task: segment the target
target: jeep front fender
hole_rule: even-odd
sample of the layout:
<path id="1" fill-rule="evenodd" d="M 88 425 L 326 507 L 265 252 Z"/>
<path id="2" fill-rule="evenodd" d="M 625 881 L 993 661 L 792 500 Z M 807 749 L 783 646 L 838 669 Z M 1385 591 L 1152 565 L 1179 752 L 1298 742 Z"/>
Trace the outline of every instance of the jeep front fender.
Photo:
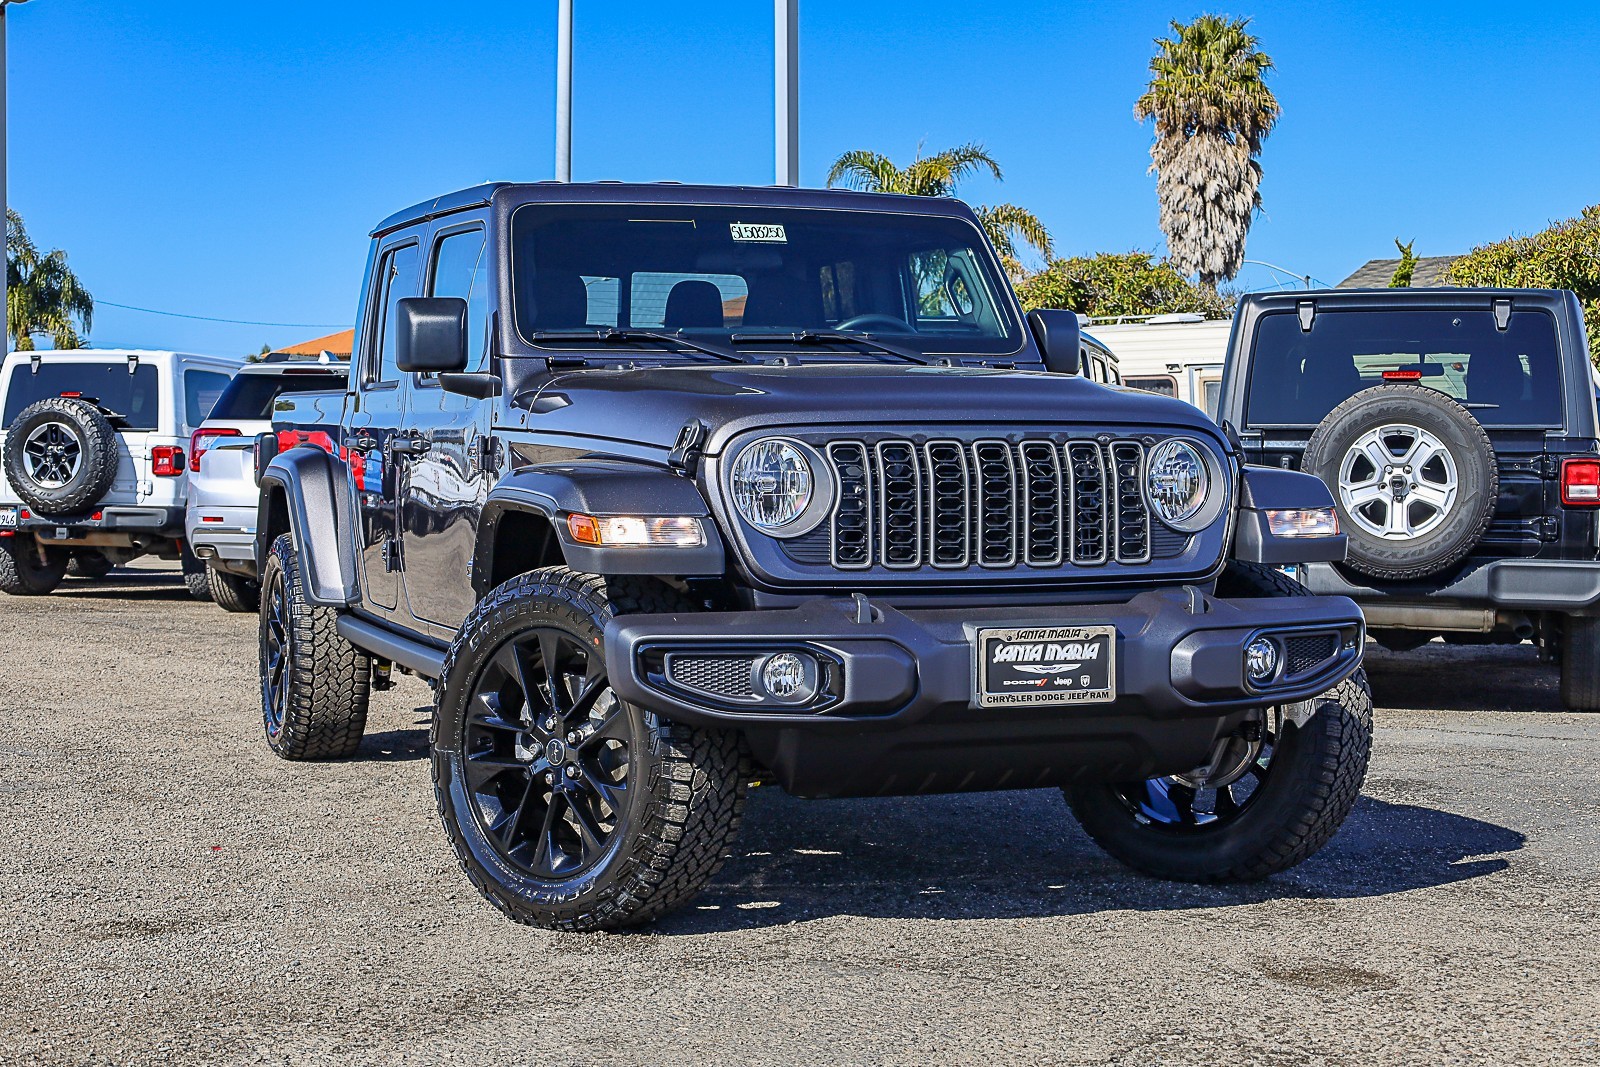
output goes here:
<path id="1" fill-rule="evenodd" d="M 711 511 L 696 485 L 689 479 L 667 468 L 626 461 L 595 459 L 526 467 L 509 473 L 486 497 L 478 532 L 475 574 L 492 575 L 497 526 L 507 513 L 533 513 L 548 521 L 568 568 L 594 574 L 690 577 L 721 576 L 726 570 L 726 552 Z M 596 547 L 574 541 L 566 517 L 575 513 L 594 516 L 689 517 L 700 519 L 705 536 L 704 544 L 693 547 L 649 546 Z"/>
<path id="2" fill-rule="evenodd" d="M 1240 507 L 1236 524 L 1232 559 L 1271 565 L 1285 565 L 1318 562 L 1341 562 L 1347 557 L 1347 537 L 1343 534 L 1312 537 L 1281 537 L 1271 532 L 1267 511 L 1333 509 L 1334 501 L 1331 491 L 1319 478 L 1308 474 L 1271 467 L 1246 465 L 1241 480 Z"/>
<path id="3" fill-rule="evenodd" d="M 359 598 L 357 535 L 359 519 L 347 469 L 337 458 L 321 448 L 305 445 L 281 453 L 272 459 L 260 477 L 261 496 L 258 506 L 256 554 L 258 573 L 262 572 L 273 535 L 271 504 L 277 495 L 282 498 L 292 536 L 306 582 L 306 598 L 316 605 L 341 607 L 355 605 Z"/>

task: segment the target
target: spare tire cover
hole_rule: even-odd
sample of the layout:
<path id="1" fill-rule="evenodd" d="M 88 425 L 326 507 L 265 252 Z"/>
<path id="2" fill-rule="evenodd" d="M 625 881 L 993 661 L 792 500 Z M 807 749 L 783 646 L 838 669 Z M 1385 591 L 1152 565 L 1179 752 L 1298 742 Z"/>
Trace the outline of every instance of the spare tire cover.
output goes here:
<path id="1" fill-rule="evenodd" d="M 71 515 L 87 510 L 104 497 L 114 482 L 119 461 L 118 438 L 112 425 L 98 409 L 85 401 L 67 398 L 49 398 L 25 408 L 8 428 L 3 457 L 7 479 L 16 495 L 42 515 Z"/>
<path id="2" fill-rule="evenodd" d="M 1482 538 L 1494 513 L 1498 491 L 1498 469 L 1492 445 L 1483 428 L 1466 407 L 1441 392 L 1418 384 L 1386 384 L 1360 391 L 1331 411 L 1315 430 L 1305 452 L 1302 469 L 1321 478 L 1332 490 L 1349 547 L 1345 566 L 1361 574 L 1380 579 L 1413 579 L 1439 573 L 1459 563 Z"/>

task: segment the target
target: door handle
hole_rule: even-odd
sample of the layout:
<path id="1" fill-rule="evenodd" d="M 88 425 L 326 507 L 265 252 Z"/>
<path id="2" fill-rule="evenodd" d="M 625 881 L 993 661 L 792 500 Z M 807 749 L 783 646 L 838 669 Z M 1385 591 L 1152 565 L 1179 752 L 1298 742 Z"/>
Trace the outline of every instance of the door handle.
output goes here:
<path id="1" fill-rule="evenodd" d="M 426 454 L 431 448 L 431 442 L 427 435 L 415 432 L 408 434 L 396 434 L 390 440 L 388 448 L 392 455 L 416 456 Z"/>
<path id="2" fill-rule="evenodd" d="M 351 435 L 347 440 L 347 447 L 352 451 L 363 453 L 368 453 L 377 448 L 378 441 L 375 436 L 365 431 L 360 431 Z"/>

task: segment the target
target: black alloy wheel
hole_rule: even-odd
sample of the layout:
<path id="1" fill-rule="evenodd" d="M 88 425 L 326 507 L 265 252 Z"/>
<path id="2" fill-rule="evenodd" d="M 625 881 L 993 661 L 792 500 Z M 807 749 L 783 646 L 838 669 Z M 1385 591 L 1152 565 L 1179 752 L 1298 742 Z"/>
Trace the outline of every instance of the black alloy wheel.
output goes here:
<path id="1" fill-rule="evenodd" d="M 1283 708 L 1273 707 L 1221 744 L 1208 765 L 1185 774 L 1160 777 L 1115 787 L 1115 792 L 1137 823 L 1177 835 L 1221 829 L 1239 819 L 1263 793 L 1272 770 L 1273 757 L 1283 730 Z"/>
<path id="2" fill-rule="evenodd" d="M 606 854 L 629 805 L 631 757 L 637 743 L 632 718 L 610 688 L 601 656 L 571 633 L 552 627 L 537 627 L 509 639 L 496 652 L 474 684 L 464 735 L 464 776 L 475 819 L 500 856 L 517 869 L 538 879 L 566 879 L 594 867 Z"/>
<path id="3" fill-rule="evenodd" d="M 260 615 L 260 645 L 263 693 L 263 726 L 269 742 L 277 740 L 282 733 L 288 702 L 289 627 L 286 585 L 281 571 L 270 584 L 263 599 Z"/>

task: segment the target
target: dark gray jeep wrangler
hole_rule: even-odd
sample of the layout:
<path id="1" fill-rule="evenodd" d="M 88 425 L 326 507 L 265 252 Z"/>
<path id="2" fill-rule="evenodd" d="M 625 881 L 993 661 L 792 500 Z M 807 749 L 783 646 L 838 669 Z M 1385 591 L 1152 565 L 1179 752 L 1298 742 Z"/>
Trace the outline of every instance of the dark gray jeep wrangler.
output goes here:
<path id="1" fill-rule="evenodd" d="M 1156 876 L 1195 881 L 1260 878 L 1302 861 L 1331 837 L 1356 799 L 1370 752 L 1371 704 L 1360 669 L 1364 620 L 1348 598 L 1309 596 L 1276 567 L 1344 558 L 1329 490 L 1309 475 L 1247 466 L 1217 427 L 1184 403 L 1095 383 L 1078 374 L 1082 340 L 1071 312 L 1022 313 L 971 211 L 956 201 L 786 189 L 540 184 L 486 186 L 449 195 L 394 215 L 375 230 L 349 392 L 284 397 L 259 448 L 262 696 L 267 741 L 287 759 L 347 757 L 358 751 L 370 690 L 402 668 L 434 683 L 433 776 L 444 827 L 469 878 L 512 919 L 567 929 L 610 929 L 646 921 L 692 897 L 730 852 L 749 781 L 759 778 L 809 798 L 1058 787 L 1089 834 L 1119 859 Z"/>

